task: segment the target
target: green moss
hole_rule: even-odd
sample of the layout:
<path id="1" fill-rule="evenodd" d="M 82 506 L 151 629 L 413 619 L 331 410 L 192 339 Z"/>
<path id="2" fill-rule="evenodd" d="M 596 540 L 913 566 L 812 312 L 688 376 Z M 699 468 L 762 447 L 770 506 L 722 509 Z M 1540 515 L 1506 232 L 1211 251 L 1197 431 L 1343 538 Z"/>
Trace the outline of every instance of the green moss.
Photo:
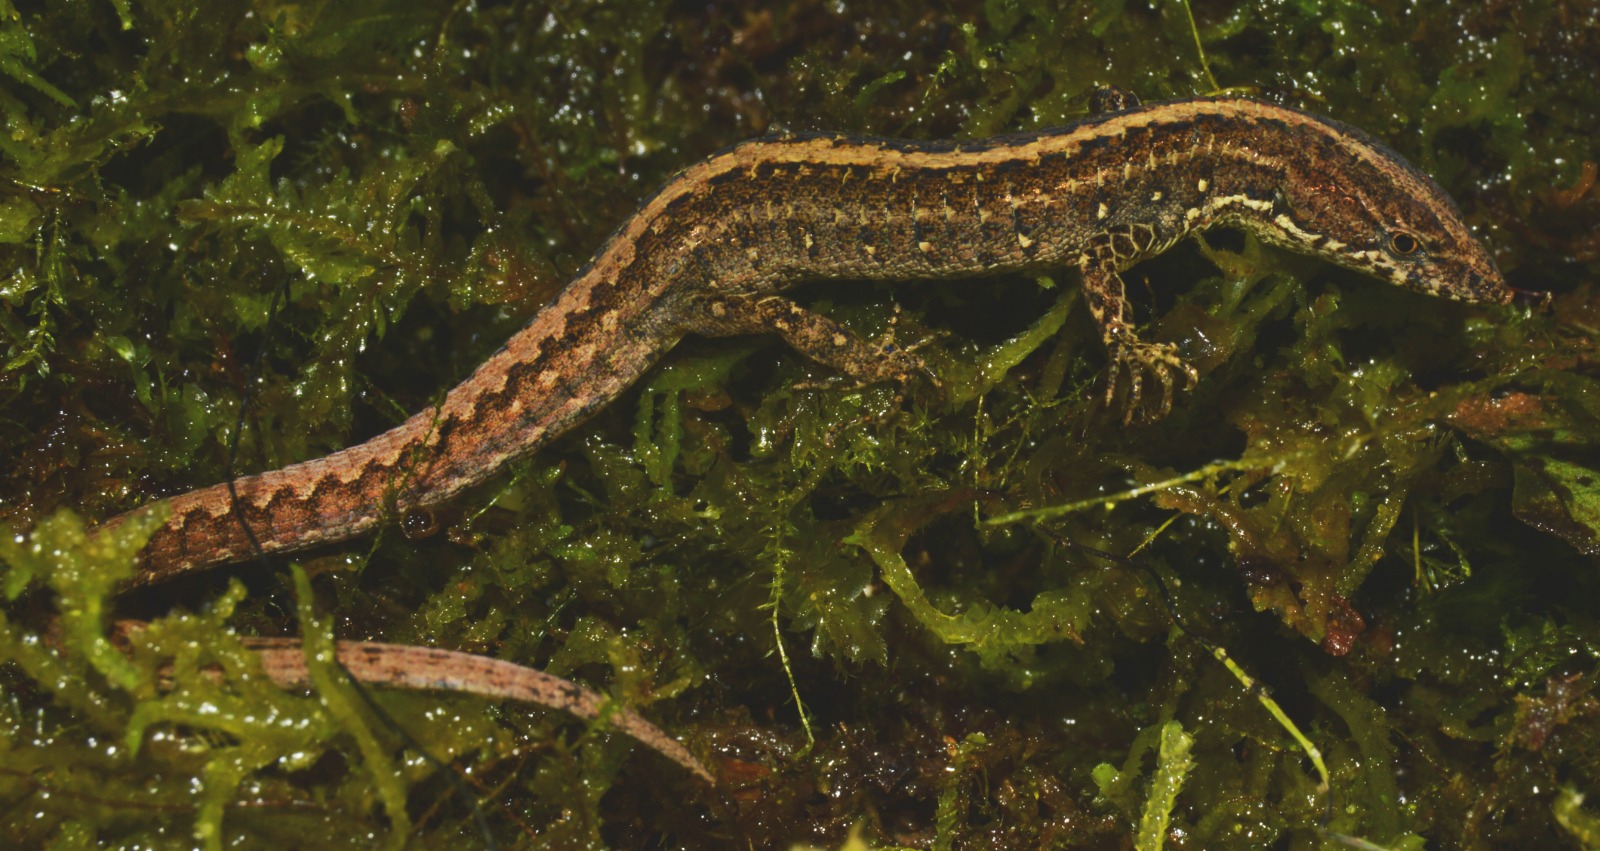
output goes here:
<path id="1" fill-rule="evenodd" d="M 0 521 L 25 534 L 3 540 L 0 834 L 11 846 L 480 844 L 471 806 L 326 669 L 311 694 L 287 693 L 260 678 L 234 632 L 380 638 L 468 649 L 556 670 L 643 709 L 721 771 L 725 789 L 709 794 L 668 763 L 549 711 L 434 695 L 379 695 L 384 710 L 468 783 L 500 843 L 553 847 L 842 845 L 854 824 L 875 847 L 1125 847 L 1137 833 L 1160 730 L 1170 722 L 1192 738 L 1181 790 L 1158 807 L 1196 847 L 1306 847 L 1332 832 L 1392 846 L 1541 847 L 1593 833 L 1580 796 L 1600 787 L 1591 680 L 1600 648 L 1594 329 L 1600 321 L 1594 237 L 1600 201 L 1581 190 L 1600 111 L 1600 25 L 1551 2 L 1191 4 L 1214 84 L 1314 109 L 1374 132 L 1446 184 L 1519 287 L 1559 291 L 1551 311 L 1462 309 L 1235 239 L 1184 244 L 1128 276 L 1151 335 L 1181 343 L 1205 375 L 1163 423 L 1127 429 L 1100 409 L 1102 354 L 1070 273 L 909 286 L 827 282 L 797 295 L 861 333 L 918 345 L 943 386 L 905 402 L 890 387 L 850 388 L 770 339 L 690 340 L 595 420 L 443 513 L 444 534 L 422 542 L 387 533 L 306 559 L 309 584 L 251 567 L 118 600 L 141 529 L 90 543 L 73 514 L 100 519 L 159 495 L 219 481 L 248 390 L 238 469 L 259 470 L 352 444 L 436 400 L 543 304 L 647 193 L 679 167 L 736 140 L 787 127 L 923 137 L 977 136 L 1074 120 L 1092 84 L 1117 83 L 1150 100 L 1210 91 L 1183 4 L 1011 2 L 695 8 L 663 3 L 453 6 L 362 0 L 267 5 L 223 0 L 197 15 L 175 4 L 63 3 L 22 14 L 0 3 Z M 1172 629 L 1169 599 L 1188 632 L 1227 647 L 1324 753 L 1333 783 L 1326 797 L 1290 735 L 1207 653 Z M 123 646 L 109 639 L 120 616 L 152 621 Z M 1090 556 L 1080 546 L 1136 557 L 1138 569 Z"/>
<path id="2" fill-rule="evenodd" d="M 1137 851 L 1159 851 L 1165 844 L 1171 811 L 1188 772 L 1193 766 L 1188 756 L 1193 740 L 1175 720 L 1162 725 L 1157 764 L 1134 843 Z"/>

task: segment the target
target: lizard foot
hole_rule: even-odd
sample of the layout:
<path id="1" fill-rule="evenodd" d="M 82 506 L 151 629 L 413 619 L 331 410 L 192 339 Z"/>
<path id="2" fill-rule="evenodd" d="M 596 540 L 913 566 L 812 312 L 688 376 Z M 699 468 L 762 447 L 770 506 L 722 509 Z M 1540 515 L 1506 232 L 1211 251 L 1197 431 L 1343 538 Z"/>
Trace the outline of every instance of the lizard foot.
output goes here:
<path id="1" fill-rule="evenodd" d="M 1198 370 L 1177 355 L 1175 345 L 1167 343 L 1152 343 L 1131 339 L 1115 341 L 1110 347 L 1111 363 L 1107 375 L 1106 405 L 1110 408 L 1114 406 L 1119 373 L 1127 372 L 1128 385 L 1123 404 L 1123 423 L 1130 424 L 1136 419 L 1147 422 L 1161 419 L 1170 412 L 1175 391 L 1179 389 L 1176 377 L 1182 376 L 1182 389 L 1192 390 L 1198 382 Z M 1146 376 L 1154 378 L 1160 389 L 1160 401 L 1152 411 L 1143 406 Z"/>
<path id="2" fill-rule="evenodd" d="M 879 383 L 893 383 L 897 390 L 895 403 L 898 408 L 908 396 L 931 400 L 940 394 L 943 386 L 935 374 L 915 352 L 932 342 L 938 335 L 928 336 L 908 346 L 903 346 L 896 342 L 895 333 L 901 311 L 897 303 L 888 325 L 880 335 L 869 341 L 860 341 L 858 354 L 836 359 L 835 364 L 842 372 L 824 379 L 800 382 L 795 385 L 796 389 L 856 389 Z"/>

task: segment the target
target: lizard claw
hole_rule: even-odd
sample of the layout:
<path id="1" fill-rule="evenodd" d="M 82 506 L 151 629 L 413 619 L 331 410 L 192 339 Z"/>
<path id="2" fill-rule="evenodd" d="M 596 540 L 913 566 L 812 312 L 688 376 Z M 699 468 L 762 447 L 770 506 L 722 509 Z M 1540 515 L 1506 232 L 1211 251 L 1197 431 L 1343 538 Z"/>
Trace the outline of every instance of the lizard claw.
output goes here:
<path id="1" fill-rule="evenodd" d="M 1149 423 L 1163 418 L 1170 412 L 1175 392 L 1179 387 L 1174 376 L 1182 376 L 1182 389 L 1191 390 L 1197 385 L 1199 376 L 1196 369 L 1177 355 L 1175 345 L 1168 343 L 1152 343 L 1131 339 L 1115 341 L 1110 347 L 1111 362 L 1108 372 L 1105 401 L 1108 408 L 1114 407 L 1119 373 L 1125 371 L 1128 375 L 1128 387 L 1123 404 L 1123 424 L 1131 424 L 1136 418 Z M 1144 413 L 1142 404 L 1147 375 L 1155 379 L 1161 390 L 1160 403 L 1153 412 Z"/>

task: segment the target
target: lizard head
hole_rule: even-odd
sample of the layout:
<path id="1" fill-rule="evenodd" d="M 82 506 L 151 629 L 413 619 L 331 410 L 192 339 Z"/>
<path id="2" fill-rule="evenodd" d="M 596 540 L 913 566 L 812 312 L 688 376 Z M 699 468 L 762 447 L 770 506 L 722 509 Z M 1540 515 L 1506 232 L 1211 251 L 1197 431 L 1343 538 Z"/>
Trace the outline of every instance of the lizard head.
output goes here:
<path id="1" fill-rule="evenodd" d="M 1318 173 L 1298 175 L 1285 181 L 1267 227 L 1267 238 L 1416 291 L 1470 303 L 1508 303 L 1513 294 L 1484 246 L 1472 233 L 1455 204 L 1438 184 L 1380 143 L 1360 131 L 1340 125 L 1328 138 L 1310 140 L 1326 155 L 1309 161 L 1319 163 Z"/>

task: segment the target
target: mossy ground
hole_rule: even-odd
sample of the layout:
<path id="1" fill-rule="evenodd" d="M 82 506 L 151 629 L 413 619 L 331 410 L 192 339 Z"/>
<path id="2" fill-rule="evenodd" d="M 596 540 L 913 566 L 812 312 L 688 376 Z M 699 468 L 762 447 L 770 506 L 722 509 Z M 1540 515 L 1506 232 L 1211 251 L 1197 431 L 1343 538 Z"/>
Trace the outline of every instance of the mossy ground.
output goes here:
<path id="1" fill-rule="evenodd" d="M 1592 693 L 1600 647 L 1600 406 L 1593 341 L 1600 325 L 1600 193 L 1593 188 L 1600 122 L 1600 13 L 1584 2 L 1195 3 L 1194 15 L 1214 83 L 1338 117 L 1382 136 L 1450 189 L 1517 286 L 1556 293 L 1552 309 L 1466 309 L 1223 236 L 1182 246 L 1129 275 L 1155 336 L 1181 342 L 1206 376 L 1162 423 L 1129 429 L 1097 406 L 1103 357 L 1069 275 L 894 286 L 828 281 L 798 295 L 862 331 L 919 340 L 946 393 L 898 406 L 892 388 L 802 389 L 826 373 L 770 340 L 690 341 L 602 415 L 463 501 L 428 540 L 387 534 L 307 559 L 318 619 L 282 567 L 243 566 L 119 600 L 107 598 L 137 539 L 85 541 L 76 515 L 96 519 L 224 476 L 232 428 L 249 391 L 238 469 L 267 469 L 360 441 L 436 399 L 536 311 L 642 197 L 679 167 L 739 139 L 786 127 L 921 137 L 979 136 L 1073 120 L 1094 83 L 1116 83 L 1150 100 L 1211 91 L 1182 3 L 756 4 L 204 3 L 74 0 L 15 8 L 0 0 L 0 520 L 24 534 L 1 549 L 9 601 L 0 624 L 0 835 L 9 846 L 473 847 L 484 840 L 457 788 L 343 689 L 288 694 L 260 681 L 232 632 L 372 638 L 462 648 L 538 666 L 606 691 L 679 736 L 722 777 L 715 791 L 629 741 L 541 709 L 435 694 L 379 694 L 384 710 L 471 788 L 497 841 L 525 847 L 838 847 L 854 827 L 875 846 L 1121 848 L 1167 831 L 1169 847 L 1318 848 L 1324 829 L 1391 847 L 1597 847 L 1599 827 L 1572 794 L 1600 792 L 1600 704 Z M 1331 802 L 1288 734 L 1195 637 L 1225 646 L 1321 749 L 1332 775 Z M 111 617 L 156 618 L 130 658 L 104 639 Z M 991 517 L 1082 502 L 1092 507 L 991 524 Z M 59 617 L 59 653 L 35 638 Z M 1082 547 L 1135 556 L 1138 566 L 1096 558 Z M 1175 479 L 1139 499 L 1105 498 Z"/>

